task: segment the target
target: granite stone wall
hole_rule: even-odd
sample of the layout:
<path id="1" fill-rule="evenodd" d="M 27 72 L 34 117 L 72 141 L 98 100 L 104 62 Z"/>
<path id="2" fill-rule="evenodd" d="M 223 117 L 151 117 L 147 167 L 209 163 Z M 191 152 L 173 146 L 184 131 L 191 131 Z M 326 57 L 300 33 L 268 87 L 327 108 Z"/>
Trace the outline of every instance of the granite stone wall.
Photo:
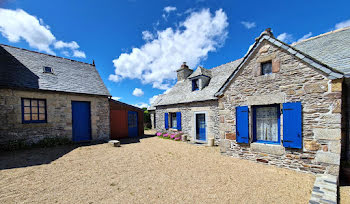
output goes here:
<path id="1" fill-rule="evenodd" d="M 73 94 L 44 91 L 28 91 L 9 89 L 0 89 L 0 145 L 5 145 L 12 141 L 22 140 L 28 143 L 34 143 L 48 137 L 66 137 L 70 139 L 72 138 L 72 120 L 71 101 L 86 101 L 90 102 L 91 110 L 91 126 L 92 140 L 105 140 L 109 139 L 110 132 L 109 107 L 108 98 L 104 96 L 98 96 L 78 94 Z M 46 99 L 47 109 L 47 123 L 37 123 L 23 124 L 22 119 L 21 98 Z"/>
<path id="2" fill-rule="evenodd" d="M 183 104 L 179 104 L 163 106 L 157 106 L 155 113 L 156 113 L 156 127 L 157 131 L 165 131 L 164 113 L 169 112 L 167 113 L 176 112 L 181 112 L 182 132 L 188 135 L 188 139 L 194 142 L 196 133 L 195 126 L 195 113 L 201 112 L 206 113 L 206 138 L 214 138 L 215 144 L 219 144 L 220 139 L 219 134 L 219 130 L 218 109 L 218 105 L 217 101 L 205 101 L 203 102 L 196 102 Z M 170 125 L 170 119 L 169 122 Z"/>
<path id="3" fill-rule="evenodd" d="M 344 119 L 342 111 L 342 93 L 343 79 L 330 80 L 322 73 L 316 70 L 309 65 L 286 52 L 271 44 L 265 40 L 261 44 L 255 51 L 235 77 L 224 92 L 224 96 L 219 99 L 219 116 L 220 120 L 219 131 L 221 142 L 221 151 L 225 154 L 246 159 L 298 170 L 317 173 L 329 173 L 337 176 L 339 170 L 341 147 L 341 139 L 345 133 L 344 129 L 342 130 Z M 302 136 L 303 140 L 302 149 L 294 149 L 284 148 L 282 144 L 278 145 L 269 145 L 253 143 L 251 138 L 249 144 L 240 144 L 236 143 L 235 128 L 236 130 L 235 108 L 238 106 L 248 106 L 250 110 L 252 106 L 256 105 L 279 104 L 298 101 L 302 102 Z M 265 75 L 261 75 L 261 63 L 266 61 L 272 61 L 272 74 Z M 283 112 L 281 115 L 281 140 L 283 140 Z M 252 117 L 250 113 L 250 137 L 252 137 Z"/>

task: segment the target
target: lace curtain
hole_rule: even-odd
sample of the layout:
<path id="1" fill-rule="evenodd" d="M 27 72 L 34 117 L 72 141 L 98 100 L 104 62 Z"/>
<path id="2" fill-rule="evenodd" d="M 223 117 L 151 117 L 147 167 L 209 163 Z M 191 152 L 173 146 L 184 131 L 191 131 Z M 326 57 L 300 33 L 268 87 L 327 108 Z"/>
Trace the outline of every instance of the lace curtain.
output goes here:
<path id="1" fill-rule="evenodd" d="M 271 141 L 276 142 L 278 141 L 278 120 L 277 111 L 276 107 L 260 107 L 256 109 L 256 127 L 257 133 L 256 131 L 257 140 Z"/>

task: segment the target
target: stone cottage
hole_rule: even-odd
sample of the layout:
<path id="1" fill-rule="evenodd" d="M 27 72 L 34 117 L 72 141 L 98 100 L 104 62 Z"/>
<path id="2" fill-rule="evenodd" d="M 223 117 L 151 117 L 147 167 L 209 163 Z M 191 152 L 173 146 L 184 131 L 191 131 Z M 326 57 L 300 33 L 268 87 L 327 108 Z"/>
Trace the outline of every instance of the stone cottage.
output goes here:
<path id="1" fill-rule="evenodd" d="M 95 65 L 23 49 L 1 44 L 0 47 L 0 147 L 15 142 L 35 143 L 45 138 L 62 137 L 68 138 L 76 142 L 94 140 L 102 140 L 109 139 L 110 131 L 108 91 L 96 69 Z"/>
<path id="2" fill-rule="evenodd" d="M 149 109 L 154 122 L 152 123 L 158 131 L 175 130 L 181 131 L 188 135 L 188 139 L 194 142 L 203 143 L 207 143 L 208 138 L 215 139 L 217 145 L 220 139 L 219 135 L 218 100 L 214 95 L 223 85 L 230 75 L 241 61 L 240 59 L 211 69 L 206 69 L 202 67 L 199 67 L 194 71 L 188 67 L 185 62 L 177 71 L 177 82 L 168 93 L 159 96 Z"/>
<path id="3" fill-rule="evenodd" d="M 220 145 L 222 153 L 232 156 L 303 171 L 318 173 L 326 173 L 337 175 L 339 171 L 340 159 L 350 159 L 349 124 L 349 106 L 350 46 L 350 27 L 327 33 L 299 42 L 289 45 L 275 38 L 269 28 L 263 32 L 255 41 L 243 58 L 212 69 L 206 69 L 199 67 L 194 73 L 184 63 L 178 71 L 178 82 L 168 93 L 160 96 L 152 106 L 155 111 L 156 127 L 159 132 L 170 128 L 180 129 L 189 135 L 194 142 L 206 141 L 207 138 L 215 138 L 216 143 Z M 205 140 L 201 140 L 201 127 L 205 127 L 206 136 Z M 199 115 L 205 113 L 205 120 Z M 205 125 L 201 126 L 203 119 Z"/>
<path id="4" fill-rule="evenodd" d="M 290 45 L 275 38 L 269 29 L 261 34 L 236 69 L 225 83 L 215 95 L 218 99 L 218 116 L 220 120 L 219 130 L 221 148 L 224 153 L 232 156 L 299 170 L 318 173 L 338 174 L 341 156 L 346 159 L 349 149 L 348 118 L 348 100 L 350 64 L 350 28 L 345 28 L 327 33 Z"/>

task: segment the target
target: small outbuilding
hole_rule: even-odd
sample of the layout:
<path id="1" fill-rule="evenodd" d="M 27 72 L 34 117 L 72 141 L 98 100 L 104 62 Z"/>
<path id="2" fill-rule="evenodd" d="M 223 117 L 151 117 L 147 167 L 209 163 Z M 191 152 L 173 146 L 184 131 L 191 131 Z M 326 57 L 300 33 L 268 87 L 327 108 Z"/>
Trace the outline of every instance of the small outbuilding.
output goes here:
<path id="1" fill-rule="evenodd" d="M 143 122 L 144 120 L 143 113 L 143 109 L 138 108 L 134 106 L 124 103 L 111 99 L 109 99 L 110 109 L 110 120 L 111 130 L 110 139 L 117 139 L 121 138 L 132 137 L 143 136 L 144 132 Z"/>

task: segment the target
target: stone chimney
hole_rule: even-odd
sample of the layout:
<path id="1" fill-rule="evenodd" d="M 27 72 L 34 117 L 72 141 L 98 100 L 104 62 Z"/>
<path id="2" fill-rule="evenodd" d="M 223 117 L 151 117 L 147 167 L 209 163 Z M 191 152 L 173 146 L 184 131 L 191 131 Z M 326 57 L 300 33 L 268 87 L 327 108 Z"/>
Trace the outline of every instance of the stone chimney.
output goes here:
<path id="1" fill-rule="evenodd" d="M 192 69 L 188 69 L 190 68 L 186 65 L 186 62 L 183 62 L 183 63 L 180 68 L 180 69 L 177 70 L 177 81 L 182 81 L 186 79 L 186 78 L 192 74 L 193 70 Z"/>

